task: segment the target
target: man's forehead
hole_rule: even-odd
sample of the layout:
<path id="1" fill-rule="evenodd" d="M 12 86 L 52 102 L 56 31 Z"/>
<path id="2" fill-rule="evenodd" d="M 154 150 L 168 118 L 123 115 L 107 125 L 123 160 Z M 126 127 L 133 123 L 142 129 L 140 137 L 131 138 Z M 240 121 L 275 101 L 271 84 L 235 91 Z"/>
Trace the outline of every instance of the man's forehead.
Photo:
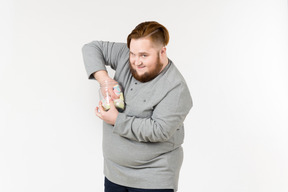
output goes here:
<path id="1" fill-rule="evenodd" d="M 130 47 L 130 52 L 135 53 L 140 53 L 138 54 L 143 53 L 149 53 L 154 51 L 152 47 L 144 45 L 135 45 L 135 46 L 131 44 Z"/>
<path id="2" fill-rule="evenodd" d="M 136 53 L 147 53 L 155 51 L 155 49 L 157 49 L 154 45 L 152 41 L 151 42 L 150 38 L 141 38 L 139 39 L 132 39 L 130 43 L 130 52 L 134 53 L 138 52 Z"/>

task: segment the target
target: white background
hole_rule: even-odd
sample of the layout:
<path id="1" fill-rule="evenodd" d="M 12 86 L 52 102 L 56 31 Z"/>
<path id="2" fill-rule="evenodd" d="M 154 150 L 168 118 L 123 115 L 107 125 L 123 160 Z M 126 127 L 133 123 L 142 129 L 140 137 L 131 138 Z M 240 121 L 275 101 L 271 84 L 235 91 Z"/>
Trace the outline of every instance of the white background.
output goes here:
<path id="1" fill-rule="evenodd" d="M 98 100 L 98 82 L 87 80 L 82 58 L 81 49 L 84 44 L 93 40 L 104 40 L 125 42 L 127 36 L 138 23 L 148 20 L 155 20 L 166 26 L 170 32 L 171 40 L 167 48 L 169 58 L 173 60 L 186 79 L 194 101 L 194 106 L 186 120 L 185 157 L 180 178 L 179 192 L 288 192 L 288 81 L 287 0 L 191 0 L 187 1 L 157 0 L 135 1 L 131 0 L 111 1 L 84 0 L 80 1 L 62 0 L 1 0 L 0 9 L 1 32 L 0 83 L 0 192 L 54 192 L 103 191 L 102 154 L 101 148 L 102 132 L 101 122 L 93 113 Z"/>

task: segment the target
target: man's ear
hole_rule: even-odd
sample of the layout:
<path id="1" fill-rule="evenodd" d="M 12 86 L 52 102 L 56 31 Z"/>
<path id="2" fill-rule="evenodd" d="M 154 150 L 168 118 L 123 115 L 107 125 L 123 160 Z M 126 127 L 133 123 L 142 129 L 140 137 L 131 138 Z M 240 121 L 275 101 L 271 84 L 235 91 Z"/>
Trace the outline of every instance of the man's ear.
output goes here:
<path id="1" fill-rule="evenodd" d="M 160 54 L 161 52 L 161 55 L 166 54 L 166 47 L 162 47 Z"/>

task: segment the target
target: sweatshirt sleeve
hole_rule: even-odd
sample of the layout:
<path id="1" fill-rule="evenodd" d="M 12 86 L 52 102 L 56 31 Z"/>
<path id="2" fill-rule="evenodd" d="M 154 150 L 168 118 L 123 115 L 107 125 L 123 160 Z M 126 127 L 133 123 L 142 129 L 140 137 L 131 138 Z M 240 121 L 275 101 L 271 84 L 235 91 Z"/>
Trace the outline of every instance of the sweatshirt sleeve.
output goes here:
<path id="1" fill-rule="evenodd" d="M 82 52 L 85 68 L 89 79 L 94 79 L 93 75 L 96 71 L 105 70 L 107 71 L 106 66 L 110 66 L 112 69 L 116 70 L 119 59 L 124 56 L 127 52 L 127 45 L 124 43 L 119 43 L 104 41 L 93 41 L 89 43 L 84 45 L 82 49 Z"/>
<path id="2" fill-rule="evenodd" d="M 129 116 L 123 113 L 119 113 L 113 131 L 118 134 L 129 139 L 134 140 L 140 142 L 164 142 L 170 139 L 174 134 L 177 130 L 183 127 L 183 123 L 188 113 L 192 107 L 192 100 L 189 91 L 185 83 L 180 85 L 171 90 L 161 101 L 155 108 L 151 117 L 149 118 L 140 118 L 133 116 Z"/>

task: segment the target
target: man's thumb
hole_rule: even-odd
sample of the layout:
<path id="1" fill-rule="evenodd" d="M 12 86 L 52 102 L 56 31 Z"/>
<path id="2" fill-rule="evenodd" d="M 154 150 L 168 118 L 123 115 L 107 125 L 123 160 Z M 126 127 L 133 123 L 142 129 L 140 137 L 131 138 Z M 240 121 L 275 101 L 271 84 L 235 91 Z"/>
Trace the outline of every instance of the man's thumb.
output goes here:
<path id="1" fill-rule="evenodd" d="M 116 108 L 114 104 L 114 102 L 110 97 L 109 101 L 110 105 L 110 108 Z"/>

